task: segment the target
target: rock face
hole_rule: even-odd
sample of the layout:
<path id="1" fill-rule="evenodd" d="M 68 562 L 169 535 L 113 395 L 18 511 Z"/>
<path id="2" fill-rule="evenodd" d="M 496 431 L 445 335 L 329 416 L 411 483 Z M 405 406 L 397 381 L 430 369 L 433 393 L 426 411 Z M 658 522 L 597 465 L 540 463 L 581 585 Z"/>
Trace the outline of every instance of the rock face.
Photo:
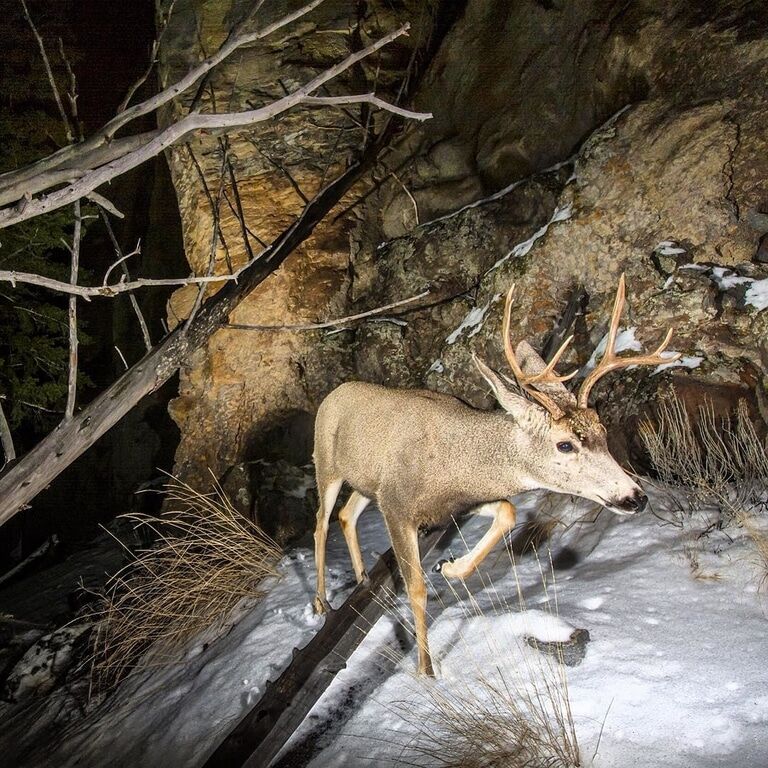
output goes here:
<path id="1" fill-rule="evenodd" d="M 480 407 L 492 405 L 470 360 L 472 350 L 503 370 L 499 332 L 502 297 L 515 281 L 514 335 L 541 347 L 577 285 L 586 291 L 585 311 L 576 318 L 574 348 L 562 368 L 586 364 L 605 331 L 618 276 L 626 272 L 629 295 L 623 328 L 634 328 L 633 343 L 649 350 L 671 325 L 683 364 L 660 372 L 645 370 L 605 378 L 593 394 L 619 458 L 643 461 L 635 425 L 648 413 L 658 389 L 676 386 L 694 410 L 707 397 L 723 412 L 745 397 L 757 422 L 766 413 L 768 271 L 763 254 L 768 227 L 768 8 L 763 2 L 543 2 L 470 1 L 450 4 L 453 15 L 435 23 L 421 4 L 356 4 L 328 1 L 290 31 L 246 51 L 211 81 L 217 101 L 239 106 L 280 93 L 277 74 L 289 89 L 345 54 L 359 19 L 365 40 L 410 18 L 418 29 L 410 42 L 430 32 L 445 35 L 418 87 L 415 104 L 436 114 L 434 120 L 408 129 L 381 162 L 366 196 L 345 215 L 328 223 L 238 310 L 235 322 L 282 324 L 351 314 L 429 290 L 430 296 L 396 318 L 360 324 L 334 334 L 221 330 L 185 369 L 172 413 L 183 433 L 176 468 L 194 479 L 249 459 L 284 460 L 297 467 L 310 459 L 312 414 L 325 394 L 344 379 L 357 378 L 401 386 L 422 386 L 453 393 Z M 360 138 L 344 113 L 318 113 L 286 116 L 268 127 L 230 137 L 227 157 L 233 161 L 249 230 L 266 242 L 283 228 L 303 205 L 295 184 L 309 196 L 351 156 Z M 224 2 L 189 0 L 175 16 L 166 43 L 164 75 L 169 78 L 199 57 L 199 38 L 211 50 L 220 43 L 236 10 Z M 190 263 L 198 273 L 208 269 L 212 224 L 211 208 L 188 149 L 180 148 L 171 157 Z M 191 145 L 213 196 L 217 194 L 223 153 L 214 139 L 203 137 Z M 247 254 L 237 220 L 225 204 L 220 217 L 232 264 L 243 264 Z M 381 59 L 382 95 L 394 89 L 410 50 L 402 46 Z M 171 319 L 188 314 L 194 292 L 179 292 L 171 304 Z M 218 247 L 216 270 L 226 269 L 226 253 Z M 190 31 L 193 17 L 202 31 L 198 40 Z M 341 81 L 338 92 L 360 85 Z"/>

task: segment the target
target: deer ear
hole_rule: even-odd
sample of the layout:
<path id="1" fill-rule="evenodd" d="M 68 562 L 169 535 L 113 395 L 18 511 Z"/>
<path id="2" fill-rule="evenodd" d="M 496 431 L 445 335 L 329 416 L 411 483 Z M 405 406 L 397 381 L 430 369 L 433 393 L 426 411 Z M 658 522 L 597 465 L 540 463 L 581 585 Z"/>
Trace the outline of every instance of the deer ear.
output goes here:
<path id="1" fill-rule="evenodd" d="M 538 405 L 511 391 L 499 375 L 475 355 L 473 353 L 473 361 L 484 378 L 491 387 L 497 400 L 504 410 L 518 421 L 530 421 L 532 417 L 546 417 L 546 411 Z"/>

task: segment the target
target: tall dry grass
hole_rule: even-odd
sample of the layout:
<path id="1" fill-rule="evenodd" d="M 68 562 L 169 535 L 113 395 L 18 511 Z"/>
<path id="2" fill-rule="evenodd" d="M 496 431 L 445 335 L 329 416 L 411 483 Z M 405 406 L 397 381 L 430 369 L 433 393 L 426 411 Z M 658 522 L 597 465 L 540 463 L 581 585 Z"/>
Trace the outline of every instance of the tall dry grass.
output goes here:
<path id="1" fill-rule="evenodd" d="M 281 555 L 279 548 L 258 527 L 238 513 L 218 484 L 211 493 L 202 493 L 172 477 L 165 487 L 166 510 L 159 518 L 139 513 L 124 516 L 132 525 L 150 530 L 155 544 L 137 552 L 131 562 L 110 578 L 96 613 L 97 623 L 92 638 L 91 679 L 93 692 L 105 692 L 115 687 L 132 671 L 146 666 L 180 662 L 187 643 L 204 630 L 220 628 L 242 598 L 261 597 L 263 579 L 277 575 L 276 565 Z"/>
<path id="2" fill-rule="evenodd" d="M 740 399 L 735 413 L 731 418 L 717 419 L 710 401 L 700 406 L 698 423 L 694 425 L 688 412 L 680 399 L 673 395 L 660 400 L 657 421 L 645 420 L 640 427 L 640 434 L 659 477 L 665 484 L 685 487 L 687 503 L 692 507 L 713 506 L 720 510 L 725 524 L 743 513 L 757 513 L 766 509 L 768 482 L 768 455 L 750 419 L 745 401 Z"/>
<path id="3" fill-rule="evenodd" d="M 659 401 L 657 421 L 647 420 L 641 424 L 640 433 L 660 480 L 665 484 L 683 490 L 674 499 L 683 524 L 694 511 L 710 508 L 718 510 L 718 518 L 713 524 L 720 528 L 734 523 L 743 528 L 753 543 L 764 577 L 768 577 L 768 537 L 757 519 L 768 511 L 768 454 L 750 419 L 746 401 L 740 400 L 733 415 L 723 419 L 716 418 L 711 402 L 700 406 L 698 422 L 694 424 L 682 401 L 674 394 Z"/>

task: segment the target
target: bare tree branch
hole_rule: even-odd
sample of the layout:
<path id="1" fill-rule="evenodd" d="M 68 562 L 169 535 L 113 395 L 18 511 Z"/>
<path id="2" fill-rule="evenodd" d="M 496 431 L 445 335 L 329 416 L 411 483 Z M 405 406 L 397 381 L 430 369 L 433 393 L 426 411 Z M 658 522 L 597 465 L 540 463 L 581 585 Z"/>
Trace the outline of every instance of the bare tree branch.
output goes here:
<path id="1" fill-rule="evenodd" d="M 159 31 L 153 42 L 148 65 L 146 69 L 134 83 L 130 87 L 123 100 L 117 110 L 118 114 L 125 113 L 131 100 L 137 91 L 147 80 L 157 62 L 157 56 L 161 42 L 167 30 L 175 6 L 176 0 L 172 0 L 167 11 L 164 15 L 160 12 L 158 21 Z"/>
<path id="2" fill-rule="evenodd" d="M 230 158 L 227 163 L 229 177 L 236 206 L 235 214 L 240 226 L 243 244 L 250 262 L 255 258 L 249 236 L 250 231 L 246 221 L 233 164 Z M 233 209 L 231 204 L 225 194 L 225 198 L 231 210 Z"/>
<path id="3" fill-rule="evenodd" d="M 429 295 L 431 291 L 425 290 L 417 295 L 385 305 L 360 313 L 319 323 L 286 325 L 257 325 L 233 323 L 228 323 L 225 327 L 231 329 L 238 330 L 261 331 L 309 331 L 335 327 L 382 314 L 387 311 L 419 300 Z"/>
<path id="4" fill-rule="evenodd" d="M 58 163 L 52 168 L 44 168 L 44 160 L 14 171 L 10 171 L 0 175 L 0 206 L 5 206 L 25 196 L 31 196 L 45 190 L 83 177 L 90 169 L 105 165 L 145 145 L 156 135 L 157 131 L 149 131 L 138 135 L 114 139 L 110 144 L 102 145 L 87 153 L 75 155 L 65 162 Z"/>
<path id="5" fill-rule="evenodd" d="M 248 34 L 239 34 L 231 35 L 217 53 L 202 62 L 178 82 L 143 102 L 120 113 L 89 139 L 77 145 L 67 146 L 27 167 L 0 175 L 0 190 L 5 191 L 9 186 L 18 188 L 23 181 L 45 172 L 57 169 L 64 163 L 70 161 L 76 156 L 82 160 L 77 164 L 83 167 L 94 167 L 92 163 L 85 164 L 81 161 L 92 152 L 103 148 L 102 145 L 111 141 L 118 130 L 130 122 L 163 106 L 186 91 L 202 77 L 240 48 L 250 44 L 267 36 L 310 12 L 324 0 L 313 0 L 308 4 L 259 31 Z"/>
<path id="6" fill-rule="evenodd" d="M 69 337 L 69 364 L 67 397 L 64 420 L 72 419 L 76 401 L 78 366 L 77 302 L 76 295 L 70 295 L 68 309 Z M 79 200 L 74 203 L 74 231 L 71 252 L 71 263 L 70 282 L 73 287 L 77 286 L 82 228 L 81 206 Z"/>
<path id="7" fill-rule="evenodd" d="M 15 286 L 18 283 L 38 286 L 73 296 L 78 296 L 88 300 L 94 297 L 113 297 L 123 293 L 127 293 L 144 287 L 155 286 L 182 286 L 186 285 L 236 281 L 240 275 L 250 264 L 250 262 L 232 274 L 204 276 L 192 276 L 185 278 L 142 278 L 129 281 L 123 280 L 115 284 L 96 286 L 86 286 L 76 285 L 32 273 L 0 270 L 0 282 L 8 282 Z"/>
<path id="8" fill-rule="evenodd" d="M 64 422 L 16 463 L 0 474 L 0 525 L 12 517 L 101 436 L 124 416 L 145 395 L 155 390 L 168 380 L 193 350 L 199 348 L 224 324 L 237 305 L 282 264 L 287 257 L 310 236 L 317 224 L 370 167 L 381 147 L 375 144 L 361 159 L 320 192 L 304 210 L 301 216 L 258 258 L 241 275 L 236 284 L 231 277 L 225 286 L 205 303 L 189 330 L 178 327 L 110 387 L 79 412 L 73 419 Z M 228 276 L 213 278 L 226 281 Z"/>
<path id="9" fill-rule="evenodd" d="M 215 201 L 211 199 L 211 210 L 213 221 L 211 240 L 206 276 L 214 275 L 216 255 L 221 234 L 221 227 L 220 210 L 225 181 L 225 171 L 228 158 L 228 145 L 223 147 L 221 165 L 219 173 L 219 183 Z M 191 325 L 198 311 L 202 305 L 205 292 L 205 285 L 200 285 L 192 308 L 185 323 L 185 329 Z M 231 261 L 229 264 L 231 273 Z"/>
<path id="10" fill-rule="evenodd" d="M 417 120 L 428 120 L 432 114 L 409 111 L 388 103 L 371 94 L 333 97 L 311 97 L 311 93 L 355 64 L 407 32 L 410 25 L 406 24 L 318 75 L 308 83 L 287 96 L 263 107 L 238 113 L 204 114 L 192 113 L 165 129 L 158 131 L 147 143 L 130 153 L 94 170 L 88 172 L 70 185 L 39 198 L 27 201 L 24 206 L 13 206 L 0 209 L 0 229 L 67 205 L 88 194 L 103 184 L 141 164 L 197 130 L 216 132 L 246 127 L 272 118 L 296 106 L 332 106 L 360 102 L 367 102 L 391 111 L 395 114 Z"/>
<path id="11" fill-rule="evenodd" d="M 63 123 L 68 141 L 71 144 L 74 140 L 74 136 L 69 119 L 63 105 L 55 79 L 52 70 L 43 39 L 39 33 L 31 17 L 25 0 L 20 0 L 24 15 L 37 42 L 41 55 L 52 92 Z"/>
<path id="12" fill-rule="evenodd" d="M 3 467 L 16 458 L 16 453 L 12 435 L 9 424 L 6 418 L 1 401 L 0 403 L 0 441 L 4 454 L 4 458 Z"/>
<path id="13" fill-rule="evenodd" d="M 72 126 L 71 133 L 76 134 L 76 139 L 83 140 L 82 130 L 79 119 L 77 103 L 78 98 L 76 77 L 68 59 L 65 51 L 62 39 L 59 36 L 58 43 L 60 56 L 65 66 L 69 82 L 69 88 L 67 92 L 67 98 L 69 102 L 72 119 Z M 74 137 L 69 141 L 74 141 Z"/>
<path id="14" fill-rule="evenodd" d="M 233 267 L 229 247 L 223 232 L 218 225 L 219 208 L 212 195 L 204 172 L 192 148 L 191 144 L 187 142 L 185 146 L 192 161 L 202 188 L 205 194 L 210 207 L 214 221 L 214 225 L 218 228 L 218 236 L 224 249 L 228 269 L 231 275 L 233 271 Z M 220 143 L 223 152 L 226 151 Z"/>

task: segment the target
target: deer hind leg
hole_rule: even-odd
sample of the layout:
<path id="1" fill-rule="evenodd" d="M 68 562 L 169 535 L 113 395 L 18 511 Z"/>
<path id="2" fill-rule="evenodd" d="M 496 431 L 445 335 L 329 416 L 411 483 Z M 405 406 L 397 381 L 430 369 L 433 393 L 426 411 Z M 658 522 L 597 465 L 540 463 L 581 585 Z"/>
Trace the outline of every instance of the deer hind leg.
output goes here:
<path id="1" fill-rule="evenodd" d="M 318 487 L 319 505 L 314 539 L 315 543 L 315 557 L 317 576 L 317 585 L 316 596 L 314 600 L 314 609 L 317 614 L 323 614 L 330 610 L 326 595 L 325 576 L 325 563 L 327 534 L 330 517 L 343 482 L 340 478 L 327 483 L 321 481 L 318 477 Z"/>
<path id="2" fill-rule="evenodd" d="M 428 643 L 426 614 L 427 596 L 427 590 L 421 566 L 418 539 L 418 529 L 411 527 L 400 527 L 396 528 L 388 525 L 390 536 L 399 567 L 405 583 L 406 589 L 413 613 L 418 653 L 418 674 L 434 677 L 434 673 Z"/>
<path id="3" fill-rule="evenodd" d="M 358 584 L 367 579 L 367 575 L 358 539 L 356 526 L 360 515 L 365 509 L 371 500 L 354 490 L 339 514 L 339 522 L 347 544 Z"/>
<path id="4" fill-rule="evenodd" d="M 454 578 L 465 579 L 473 572 L 501 539 L 514 527 L 516 520 L 516 509 L 510 502 L 503 500 L 487 506 L 484 511 L 492 512 L 493 520 L 489 529 L 471 551 L 452 562 L 443 560 L 435 565 L 434 570 L 441 573 L 448 578 Z"/>

